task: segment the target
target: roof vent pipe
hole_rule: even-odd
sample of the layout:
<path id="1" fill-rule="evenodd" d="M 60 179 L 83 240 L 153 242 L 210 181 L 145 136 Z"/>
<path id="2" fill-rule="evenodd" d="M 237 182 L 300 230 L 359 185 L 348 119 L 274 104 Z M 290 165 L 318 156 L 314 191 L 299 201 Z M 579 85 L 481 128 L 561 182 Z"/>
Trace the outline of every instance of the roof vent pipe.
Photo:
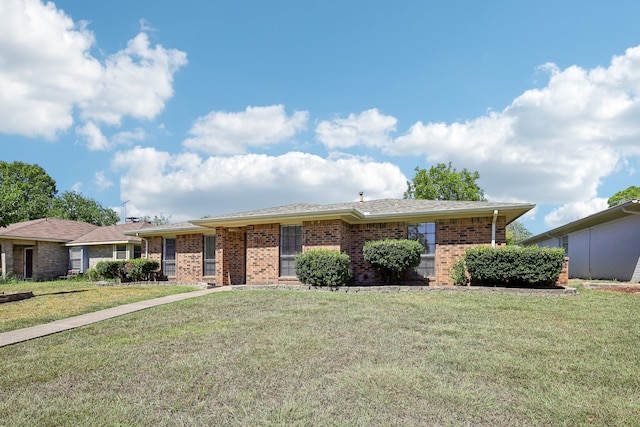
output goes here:
<path id="1" fill-rule="evenodd" d="M 363 203 L 364 201 L 364 199 L 363 194 L 364 194 L 361 190 L 359 193 L 360 203 Z"/>

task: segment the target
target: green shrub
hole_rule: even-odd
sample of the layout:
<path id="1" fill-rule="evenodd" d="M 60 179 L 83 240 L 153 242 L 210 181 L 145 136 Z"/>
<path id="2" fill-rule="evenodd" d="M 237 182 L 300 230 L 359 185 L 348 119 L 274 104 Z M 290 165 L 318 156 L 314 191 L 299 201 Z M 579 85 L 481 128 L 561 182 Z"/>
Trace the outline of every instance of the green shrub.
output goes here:
<path id="1" fill-rule="evenodd" d="M 450 270 L 450 277 L 455 286 L 464 286 L 468 284 L 468 280 L 464 255 L 457 258 L 454 262 Z"/>
<path id="2" fill-rule="evenodd" d="M 509 246 L 498 248 L 480 247 L 469 249 L 465 252 L 464 260 L 468 271 L 473 281 L 496 285 L 535 286 L 554 285 L 557 281 L 563 267 L 565 255 L 563 248 L 527 247 L 518 247 Z"/>
<path id="3" fill-rule="evenodd" d="M 132 259 L 130 260 L 106 261 L 101 261 L 97 263 L 95 269 L 98 276 L 104 279 L 118 279 L 123 282 L 132 281 L 139 281 L 150 280 L 151 273 L 159 268 L 159 264 L 158 261 L 147 259 Z"/>
<path id="4" fill-rule="evenodd" d="M 295 269 L 298 279 L 303 283 L 318 286 L 343 286 L 351 278 L 350 267 L 350 259 L 348 255 L 335 250 L 321 249 L 314 249 L 295 254 Z"/>
<path id="5" fill-rule="evenodd" d="M 400 274 L 409 268 L 415 267 L 420 264 L 420 255 L 424 250 L 424 246 L 417 241 L 404 239 L 395 240 L 391 239 L 372 241 L 366 242 L 363 248 L 364 259 L 381 272 L 386 284 L 398 283 Z"/>
<path id="6" fill-rule="evenodd" d="M 121 274 L 122 267 L 124 266 L 124 261 L 101 261 L 97 263 L 95 268 L 99 276 L 104 279 L 121 279 L 122 275 Z"/>
<path id="7" fill-rule="evenodd" d="M 155 260 L 147 259 L 142 259 L 140 258 L 127 261 L 124 266 L 125 273 L 128 280 L 135 281 L 143 281 L 150 280 L 152 273 L 159 268 L 159 262 Z"/>
<path id="8" fill-rule="evenodd" d="M 95 268 L 91 268 L 87 270 L 86 270 L 84 274 L 84 278 L 91 281 L 96 281 L 101 279 L 102 278 L 98 272 L 99 271 Z"/>

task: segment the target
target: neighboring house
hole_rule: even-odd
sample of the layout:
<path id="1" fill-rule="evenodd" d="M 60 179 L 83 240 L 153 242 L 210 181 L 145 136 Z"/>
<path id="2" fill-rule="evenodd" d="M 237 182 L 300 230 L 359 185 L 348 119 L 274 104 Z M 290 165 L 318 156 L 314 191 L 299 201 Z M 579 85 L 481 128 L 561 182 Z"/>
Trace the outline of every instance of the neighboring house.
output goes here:
<path id="1" fill-rule="evenodd" d="M 362 197 L 359 202 L 340 203 L 327 205 L 297 204 L 194 220 L 189 222 L 140 230 L 126 233 L 144 238 L 143 257 L 154 259 L 160 263 L 164 275 L 177 282 L 206 282 L 218 285 L 298 283 L 295 273 L 293 254 L 313 248 L 329 248 L 349 254 L 353 272 L 352 284 L 378 284 L 383 282 L 378 272 L 363 259 L 362 248 L 367 241 L 389 238 L 395 239 L 406 238 L 419 240 L 425 247 L 420 266 L 410 272 L 403 281 L 439 285 L 451 285 L 449 270 L 455 259 L 468 248 L 480 245 L 505 245 L 505 226 L 534 207 L 532 204 L 391 199 L 363 201 Z"/>
<path id="2" fill-rule="evenodd" d="M 143 222 L 129 223 L 98 227 L 86 234 L 65 244 L 69 249 L 69 268 L 80 273 L 84 273 L 87 269 L 95 267 L 98 262 L 108 260 L 124 260 L 137 258 L 141 258 L 141 238 L 123 234 L 123 233 L 142 229 L 152 227 L 151 223 Z"/>
<path id="3" fill-rule="evenodd" d="M 82 222 L 52 218 L 44 218 L 13 224 L 0 229 L 0 248 L 2 276 L 14 275 L 23 279 L 45 280 L 67 275 L 69 270 L 81 273 L 102 259 L 118 259 L 126 255 L 129 259 L 140 253 L 141 238 L 124 235 L 121 231 L 129 231 L 152 226 L 147 223 L 132 223 L 102 227 Z"/>
<path id="4" fill-rule="evenodd" d="M 519 245 L 533 245 L 549 247 L 563 247 L 570 260 L 569 267 L 569 276 L 584 279 L 601 279 L 640 282 L 640 200 L 632 200 L 524 240 Z"/>

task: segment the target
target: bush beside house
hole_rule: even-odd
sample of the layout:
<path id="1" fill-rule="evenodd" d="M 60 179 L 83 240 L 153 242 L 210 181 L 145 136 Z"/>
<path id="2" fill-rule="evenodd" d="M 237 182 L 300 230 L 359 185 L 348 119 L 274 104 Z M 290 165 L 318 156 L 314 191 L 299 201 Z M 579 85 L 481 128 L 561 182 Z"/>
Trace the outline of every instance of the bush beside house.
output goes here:
<path id="1" fill-rule="evenodd" d="M 421 254 L 424 250 L 424 246 L 419 241 L 404 239 L 387 239 L 383 240 L 371 241 L 365 243 L 363 250 L 364 259 L 381 272 L 386 284 L 394 284 L 399 282 L 400 274 L 410 268 L 418 266 L 421 260 Z"/>
<path id="2" fill-rule="evenodd" d="M 104 279 L 117 279 L 123 282 L 134 281 L 147 281 L 151 279 L 155 271 L 159 270 L 159 264 L 157 261 L 148 259 L 129 259 L 131 260 L 107 261 L 101 261 L 96 264 L 95 270 L 97 277 Z"/>
<path id="3" fill-rule="evenodd" d="M 478 247 L 468 249 L 462 257 L 454 264 L 450 273 L 454 284 L 460 285 L 465 284 L 468 276 L 472 283 L 478 283 L 490 285 L 530 287 L 541 286 L 551 286 L 557 283 L 565 262 L 565 254 L 563 248 L 529 247 L 518 247 L 509 246 L 498 248 Z"/>
<path id="4" fill-rule="evenodd" d="M 335 250 L 321 249 L 314 249 L 295 254 L 295 269 L 298 279 L 305 284 L 317 286 L 343 286 L 351 278 L 350 267 L 350 259 L 348 255 Z"/>

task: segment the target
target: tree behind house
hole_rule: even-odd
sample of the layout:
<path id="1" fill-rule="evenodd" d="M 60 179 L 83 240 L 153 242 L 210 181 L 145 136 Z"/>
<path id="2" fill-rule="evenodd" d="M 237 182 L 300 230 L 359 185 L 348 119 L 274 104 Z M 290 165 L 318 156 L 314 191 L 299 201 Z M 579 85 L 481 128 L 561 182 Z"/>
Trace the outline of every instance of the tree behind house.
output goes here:
<path id="1" fill-rule="evenodd" d="M 415 167 L 416 174 L 411 182 L 407 182 L 408 187 L 404 195 L 404 199 L 446 200 L 463 201 L 484 201 L 484 191 L 478 186 L 476 182 L 480 177 L 477 171 L 471 173 L 466 168 L 458 172 L 451 163 L 447 164 L 441 163 L 432 167 L 428 170 Z"/>

